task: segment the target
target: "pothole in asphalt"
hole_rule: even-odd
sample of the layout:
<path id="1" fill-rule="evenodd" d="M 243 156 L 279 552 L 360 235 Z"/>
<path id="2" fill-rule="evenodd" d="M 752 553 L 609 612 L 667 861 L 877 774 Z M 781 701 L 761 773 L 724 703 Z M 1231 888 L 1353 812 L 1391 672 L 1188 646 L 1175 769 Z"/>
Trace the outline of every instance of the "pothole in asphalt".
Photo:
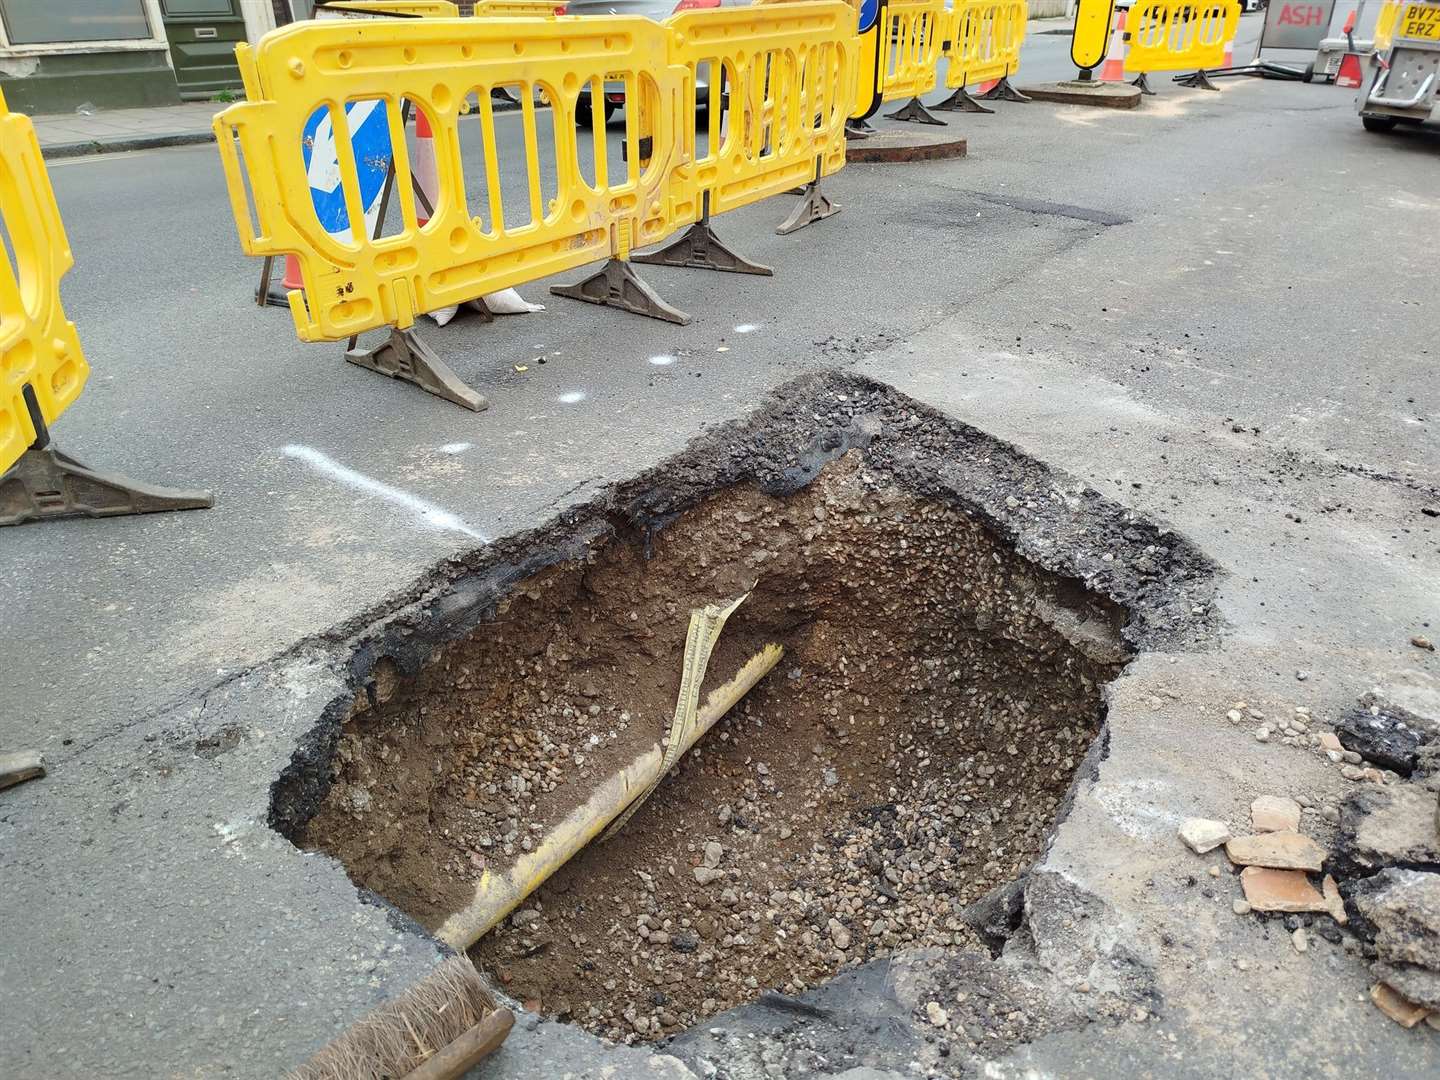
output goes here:
<path id="1" fill-rule="evenodd" d="M 785 656 L 686 756 L 613 839 L 593 841 L 470 951 L 474 962 L 508 994 L 541 1012 L 624 1042 L 666 1036 L 773 988 L 794 995 L 840 971 L 901 949 L 970 943 L 962 909 L 1027 869 L 1039 854 L 1074 775 L 1103 722 L 1103 687 L 1125 664 L 1125 608 L 1020 556 L 962 503 L 914 493 L 852 449 L 793 494 L 771 495 L 749 485 L 721 488 L 648 536 L 614 534 L 578 558 L 522 578 L 469 635 L 438 647 L 412 679 L 383 664 L 339 731 L 323 801 L 292 838 L 340 859 L 353 879 L 433 930 L 472 901 L 484 873 L 503 874 L 631 761 L 654 749 L 670 725 L 691 609 L 749 594 L 721 633 L 704 685 L 721 685 L 769 642 L 783 646 Z"/>

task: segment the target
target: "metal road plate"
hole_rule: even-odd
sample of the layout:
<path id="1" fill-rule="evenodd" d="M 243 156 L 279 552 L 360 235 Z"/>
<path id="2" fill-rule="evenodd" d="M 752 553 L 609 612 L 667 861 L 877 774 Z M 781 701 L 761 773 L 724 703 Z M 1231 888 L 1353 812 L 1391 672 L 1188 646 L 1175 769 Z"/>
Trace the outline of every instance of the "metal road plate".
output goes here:
<path id="1" fill-rule="evenodd" d="M 1436 42 L 1440 42 L 1440 6 L 1413 3 L 1406 5 L 1395 33 L 1396 38 L 1408 38 Z"/>

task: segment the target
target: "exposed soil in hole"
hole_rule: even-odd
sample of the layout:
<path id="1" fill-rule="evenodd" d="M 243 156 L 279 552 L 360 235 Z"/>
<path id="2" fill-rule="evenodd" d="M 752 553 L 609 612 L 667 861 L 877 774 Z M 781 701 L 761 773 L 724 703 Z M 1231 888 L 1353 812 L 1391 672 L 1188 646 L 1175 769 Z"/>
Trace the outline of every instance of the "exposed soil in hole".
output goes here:
<path id="1" fill-rule="evenodd" d="M 755 590 L 731 618 L 710 665 L 707 689 L 727 679 L 768 640 L 783 644 L 787 656 L 685 759 L 613 841 L 592 844 L 471 952 L 511 995 L 614 1039 L 657 1038 L 775 987 L 792 992 L 899 947 L 954 944 L 967 935 L 958 912 L 1032 863 L 1102 716 L 1102 687 L 1123 664 L 1123 609 L 1019 558 L 960 507 L 913 496 L 849 453 L 798 494 L 778 499 L 740 486 L 717 493 L 643 544 L 609 543 L 585 562 L 553 567 L 521 583 L 472 636 L 441 649 L 415 680 L 377 680 L 378 706 L 361 699 L 339 738 L 331 789 L 300 839 L 343 860 L 353 878 L 432 928 L 470 901 L 482 866 L 503 866 L 589 795 L 593 785 L 654 744 L 669 727 L 690 609 Z M 721 875 L 703 885 L 694 872 L 706 859 Z"/>

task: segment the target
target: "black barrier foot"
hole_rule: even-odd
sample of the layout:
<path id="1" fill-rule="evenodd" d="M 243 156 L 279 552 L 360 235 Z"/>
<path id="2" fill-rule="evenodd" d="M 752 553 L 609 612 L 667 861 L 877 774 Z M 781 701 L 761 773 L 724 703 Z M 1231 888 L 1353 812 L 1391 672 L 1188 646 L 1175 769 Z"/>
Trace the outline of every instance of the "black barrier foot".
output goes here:
<path id="1" fill-rule="evenodd" d="M 275 256 L 266 256 L 263 261 L 260 281 L 255 294 L 257 305 L 262 307 L 269 306 L 289 308 L 288 291 L 282 283 L 274 283 L 273 276 Z"/>
<path id="2" fill-rule="evenodd" d="M 1003 76 L 990 91 L 981 96 L 983 100 L 1004 100 L 1021 103 L 1028 103 L 1031 99 L 1019 91 L 1010 84 L 1007 76 Z"/>
<path id="3" fill-rule="evenodd" d="M 895 112 L 887 114 L 887 118 L 938 126 L 947 126 L 946 121 L 932 115 L 925 107 L 918 97 L 914 97 L 904 106 Z"/>
<path id="4" fill-rule="evenodd" d="M 996 111 L 986 107 L 974 98 L 963 86 L 954 91 L 951 96 L 931 108 L 937 111 L 958 111 L 970 113 L 992 114 Z"/>
<path id="5" fill-rule="evenodd" d="M 1151 86 L 1148 79 L 1148 73 L 1141 73 L 1131 84 L 1139 89 L 1142 95 L 1156 96 L 1156 93 Z"/>
<path id="6" fill-rule="evenodd" d="M 710 192 L 702 192 L 702 218 L 683 234 L 669 244 L 655 251 L 642 254 L 631 253 L 630 262 L 769 276 L 773 276 L 773 269 L 746 259 L 732 251 L 718 239 L 710 226 Z"/>
<path id="7" fill-rule="evenodd" d="M 213 497 L 209 491 L 174 489 L 147 484 L 117 474 L 91 469 L 48 444 L 32 446 L 0 480 L 0 526 L 16 525 L 31 521 L 78 516 L 99 517 L 118 516 L 213 507 Z"/>
<path id="8" fill-rule="evenodd" d="M 1212 82 L 1203 68 L 1191 74 L 1177 77 L 1173 80 L 1178 84 L 1187 87 L 1218 91 L 1219 87 Z"/>
<path id="9" fill-rule="evenodd" d="M 259 289 L 256 290 L 256 297 L 257 305 L 262 307 L 271 306 L 289 309 L 288 291 L 281 287 L 272 285 L 262 295 Z"/>
<path id="10" fill-rule="evenodd" d="M 868 139 L 873 133 L 874 129 L 867 125 L 863 127 L 859 126 L 864 121 L 847 123 L 844 130 L 846 140 L 861 141 Z"/>
<path id="11" fill-rule="evenodd" d="M 550 293 L 599 305 L 616 307 L 633 313 L 682 325 L 689 325 L 690 316 L 665 303 L 652 288 L 635 273 L 627 261 L 612 257 L 601 270 L 576 284 L 551 286 Z"/>
<path id="12" fill-rule="evenodd" d="M 817 157 L 816 166 L 816 179 L 808 183 L 802 190 L 802 199 L 781 225 L 776 228 L 776 234 L 787 235 L 810 224 L 838 213 L 842 208 L 821 192 L 819 186 L 821 163 Z"/>
<path id="13" fill-rule="evenodd" d="M 409 382 L 430 393 L 474 411 L 482 411 L 489 406 L 485 397 L 466 385 L 451 368 L 410 329 L 400 330 L 392 328 L 389 339 L 373 348 L 350 347 L 345 353 L 346 361 L 390 377 Z"/>

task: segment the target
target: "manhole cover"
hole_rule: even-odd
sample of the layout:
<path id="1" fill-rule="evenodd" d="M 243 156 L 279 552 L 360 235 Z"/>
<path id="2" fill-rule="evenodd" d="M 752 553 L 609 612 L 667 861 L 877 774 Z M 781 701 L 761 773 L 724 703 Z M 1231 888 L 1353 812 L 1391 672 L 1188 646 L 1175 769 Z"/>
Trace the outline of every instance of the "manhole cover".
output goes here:
<path id="1" fill-rule="evenodd" d="M 862 140 L 851 139 L 847 142 L 846 160 L 853 163 L 894 163 L 964 157 L 967 152 L 967 140 L 950 132 L 910 128 L 902 129 L 884 127 L 877 129 Z"/>

